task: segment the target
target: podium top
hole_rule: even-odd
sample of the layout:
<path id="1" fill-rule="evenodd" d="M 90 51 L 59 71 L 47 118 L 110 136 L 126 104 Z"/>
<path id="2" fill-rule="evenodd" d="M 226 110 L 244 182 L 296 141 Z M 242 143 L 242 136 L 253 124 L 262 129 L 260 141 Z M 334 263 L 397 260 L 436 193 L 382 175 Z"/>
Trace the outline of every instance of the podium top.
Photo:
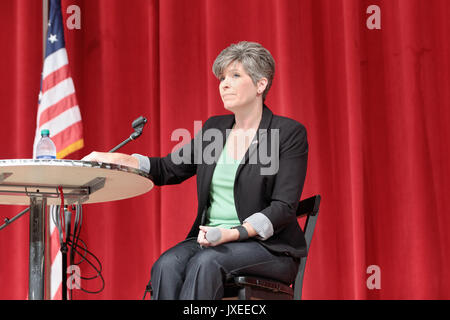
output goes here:
<path id="1" fill-rule="evenodd" d="M 149 175 L 143 171 L 129 167 L 106 163 L 72 160 L 49 160 L 15 159 L 13 160 L 0 160 L 0 204 L 21 205 L 29 205 L 31 197 L 46 197 L 48 205 L 61 205 L 61 197 L 59 187 L 62 187 L 65 205 L 78 202 L 85 203 L 98 203 L 124 199 L 134 197 L 150 191 L 154 185 Z"/>

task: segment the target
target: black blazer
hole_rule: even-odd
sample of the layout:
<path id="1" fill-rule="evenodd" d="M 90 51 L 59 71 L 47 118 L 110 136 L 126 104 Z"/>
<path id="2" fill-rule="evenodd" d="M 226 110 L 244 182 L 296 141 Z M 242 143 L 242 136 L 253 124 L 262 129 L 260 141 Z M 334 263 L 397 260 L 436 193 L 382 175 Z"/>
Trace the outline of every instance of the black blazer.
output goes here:
<path id="1" fill-rule="evenodd" d="M 265 241 L 254 238 L 249 241 L 258 241 L 268 249 L 273 252 L 284 254 L 297 258 L 306 255 L 306 245 L 303 233 L 297 221 L 296 210 L 302 191 L 306 174 L 308 147 L 305 127 L 295 120 L 275 115 L 264 104 L 262 117 L 257 133 L 236 172 L 234 188 L 234 195 L 236 210 L 241 223 L 248 217 L 257 212 L 261 212 L 269 218 L 274 228 L 274 234 Z M 197 237 L 199 230 L 199 225 L 204 225 L 209 201 L 210 186 L 216 162 L 219 157 L 229 132 L 235 121 L 234 115 L 222 115 L 209 118 L 204 124 L 201 131 L 187 144 L 163 158 L 155 157 L 150 157 L 150 176 L 157 186 L 180 183 L 196 174 L 197 178 L 197 188 L 198 204 L 197 217 L 187 237 Z M 269 155 L 274 157 L 278 154 L 278 170 L 274 161 L 268 163 L 267 158 L 258 155 Z M 215 160 L 212 164 L 205 156 L 202 161 L 202 155 L 212 154 Z M 182 163 L 173 159 L 174 154 L 182 158 Z M 268 170 L 262 175 L 262 169 Z M 278 151 L 271 154 L 272 149 Z"/>

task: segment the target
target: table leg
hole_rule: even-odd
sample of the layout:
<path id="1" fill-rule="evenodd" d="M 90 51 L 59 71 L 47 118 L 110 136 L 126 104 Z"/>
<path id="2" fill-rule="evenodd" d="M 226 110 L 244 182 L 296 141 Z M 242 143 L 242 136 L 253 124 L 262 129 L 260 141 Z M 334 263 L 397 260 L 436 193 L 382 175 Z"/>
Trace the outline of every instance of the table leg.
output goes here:
<path id="1" fill-rule="evenodd" d="M 30 214 L 29 237 L 29 300 L 44 300 L 44 294 L 45 284 L 44 279 L 44 252 L 45 248 L 44 237 L 45 215 L 46 204 L 47 202 L 46 198 L 40 197 L 30 197 Z"/>

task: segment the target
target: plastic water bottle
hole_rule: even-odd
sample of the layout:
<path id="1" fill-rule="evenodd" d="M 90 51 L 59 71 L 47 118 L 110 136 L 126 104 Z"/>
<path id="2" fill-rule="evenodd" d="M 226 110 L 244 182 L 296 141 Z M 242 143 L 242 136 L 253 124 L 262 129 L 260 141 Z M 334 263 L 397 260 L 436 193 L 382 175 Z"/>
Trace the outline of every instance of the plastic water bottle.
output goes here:
<path id="1" fill-rule="evenodd" d="M 48 129 L 45 129 L 41 130 L 41 138 L 37 144 L 36 149 L 36 159 L 56 159 L 56 149 L 55 145 L 51 139 L 50 140 L 49 135 L 50 133 Z"/>

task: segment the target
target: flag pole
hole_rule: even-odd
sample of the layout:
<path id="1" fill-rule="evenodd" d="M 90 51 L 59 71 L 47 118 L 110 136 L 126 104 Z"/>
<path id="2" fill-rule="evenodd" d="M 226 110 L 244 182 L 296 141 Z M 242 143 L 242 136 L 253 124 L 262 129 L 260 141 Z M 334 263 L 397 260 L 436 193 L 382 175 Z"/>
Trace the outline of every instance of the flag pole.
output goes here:
<path id="1" fill-rule="evenodd" d="M 47 207 L 45 211 L 45 242 L 44 273 L 44 280 L 45 284 L 44 299 L 47 300 L 51 300 L 51 281 L 50 283 L 51 275 L 51 269 L 50 230 L 50 215 Z M 49 8 L 49 0 L 42 0 L 42 60 L 44 64 L 46 47 L 47 37 L 48 24 Z"/>
<path id="2" fill-rule="evenodd" d="M 49 0 L 42 0 L 42 4 L 43 12 L 42 10 L 43 18 L 42 30 L 43 32 L 42 34 L 43 36 L 42 40 L 43 46 L 42 50 L 43 54 L 43 61 L 45 58 L 46 41 L 47 36 L 48 22 L 48 18 Z"/>

